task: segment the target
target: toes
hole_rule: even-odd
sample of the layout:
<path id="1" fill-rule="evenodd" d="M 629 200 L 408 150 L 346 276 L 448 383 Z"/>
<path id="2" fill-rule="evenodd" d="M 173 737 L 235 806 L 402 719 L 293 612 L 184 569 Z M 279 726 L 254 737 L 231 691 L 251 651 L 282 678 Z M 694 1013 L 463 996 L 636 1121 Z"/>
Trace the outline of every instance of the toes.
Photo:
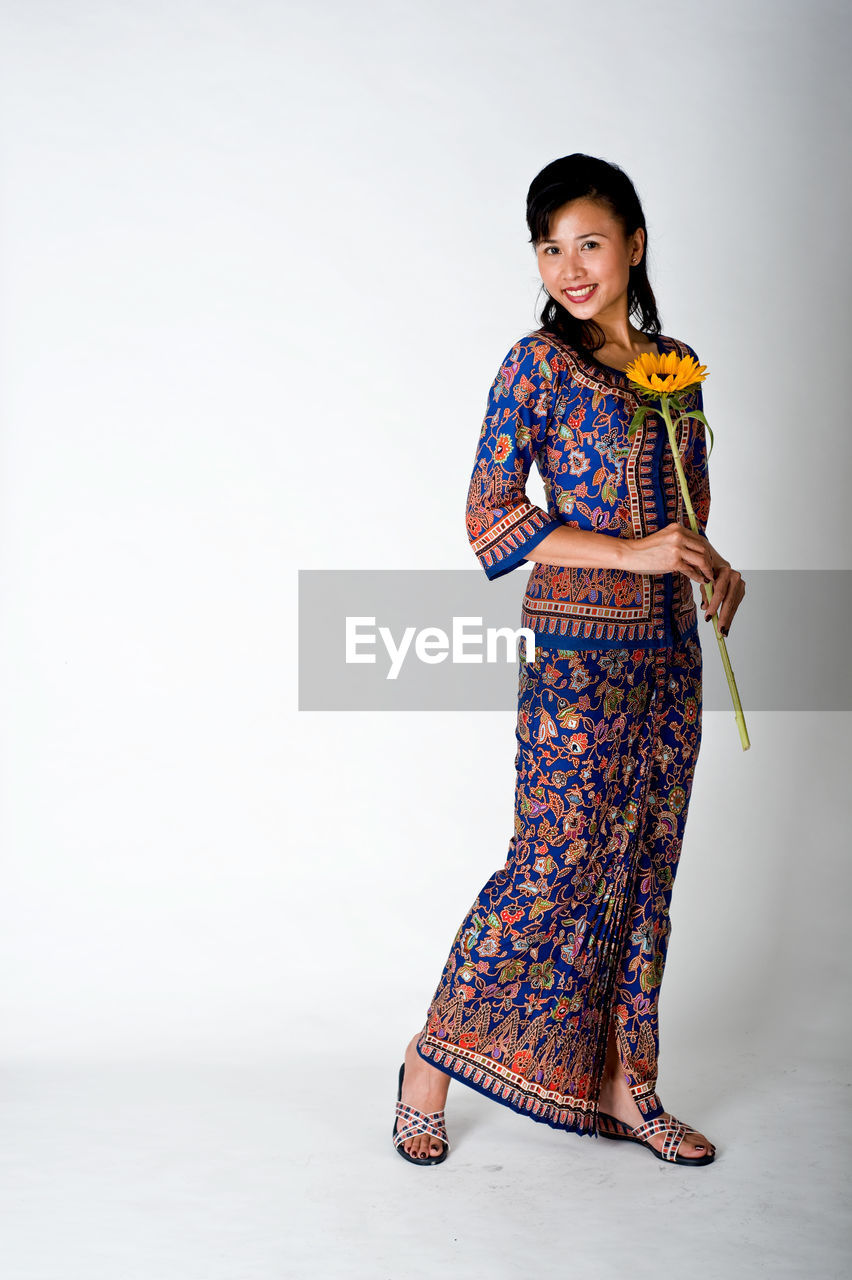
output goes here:
<path id="1" fill-rule="evenodd" d="M 426 1159 L 432 1156 L 440 1156 L 444 1147 L 428 1135 L 421 1135 L 411 1138 L 404 1146 L 406 1152 L 415 1159 Z"/>
<path id="2" fill-rule="evenodd" d="M 702 1134 L 696 1131 L 690 1130 L 683 1138 L 679 1149 L 681 1154 L 688 1158 L 693 1156 L 698 1157 L 706 1155 L 715 1155 L 715 1146 Z M 650 1140 L 657 1150 L 661 1152 L 665 1139 L 665 1134 L 660 1133 L 651 1135 Z"/>
<path id="3" fill-rule="evenodd" d="M 688 1152 L 699 1156 L 707 1154 L 714 1154 L 715 1148 L 703 1134 L 695 1133 L 684 1139 L 684 1145 L 688 1145 Z"/>

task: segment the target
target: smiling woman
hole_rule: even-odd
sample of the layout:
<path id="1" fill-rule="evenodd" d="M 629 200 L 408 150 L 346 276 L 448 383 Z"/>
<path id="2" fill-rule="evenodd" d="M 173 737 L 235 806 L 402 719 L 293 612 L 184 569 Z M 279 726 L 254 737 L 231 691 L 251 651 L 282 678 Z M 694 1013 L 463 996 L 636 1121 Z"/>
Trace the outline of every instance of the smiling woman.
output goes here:
<path id="1" fill-rule="evenodd" d="M 533 181 L 527 197 L 527 221 L 546 298 L 539 328 L 515 339 L 492 382 L 468 488 L 466 527 L 472 549 L 490 580 L 533 560 L 520 620 L 536 633 L 536 658 L 519 657 L 514 827 L 505 864 L 491 875 L 459 925 L 421 1030 L 411 1039 L 400 1071 L 394 1146 L 414 1163 L 439 1163 L 450 1151 L 443 1110 L 451 1077 L 534 1120 L 571 1132 L 641 1142 L 659 1159 L 702 1166 L 716 1158 L 712 1142 L 665 1110 L 656 1089 L 659 1052 L 658 1005 L 671 926 L 669 911 L 701 738 L 703 662 L 691 582 L 712 581 L 724 594 L 729 621 L 740 599 L 724 592 L 732 571 L 705 536 L 710 499 L 703 425 L 685 418 L 678 444 L 700 532 L 688 527 L 664 427 L 649 413 L 631 438 L 627 434 L 638 400 L 623 369 L 645 351 L 696 355 L 684 341 L 663 334 L 646 269 L 646 222 L 633 185 L 620 168 L 577 153 L 549 164 Z M 534 461 L 544 481 L 548 509 L 532 504 L 524 488 Z"/>
<path id="2" fill-rule="evenodd" d="M 568 310 L 568 316 L 559 329 L 564 337 L 588 348 L 588 334 L 598 338 L 591 350 L 599 362 L 622 371 L 633 358 L 645 352 L 660 353 L 652 338 L 631 324 L 623 302 L 632 282 L 637 295 L 641 290 L 650 304 L 654 299 L 644 266 L 646 232 L 643 219 L 629 235 L 625 234 L 624 220 L 595 196 L 578 197 L 551 213 L 547 236 L 535 241 L 537 261 L 543 285 L 552 300 Z M 571 322 L 579 322 L 579 331 Z"/>

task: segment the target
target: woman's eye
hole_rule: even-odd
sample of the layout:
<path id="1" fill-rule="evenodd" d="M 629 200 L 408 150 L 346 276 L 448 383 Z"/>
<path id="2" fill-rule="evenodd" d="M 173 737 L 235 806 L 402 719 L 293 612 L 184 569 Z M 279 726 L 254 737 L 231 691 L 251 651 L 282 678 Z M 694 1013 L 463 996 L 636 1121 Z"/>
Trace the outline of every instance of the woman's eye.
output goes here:
<path id="1" fill-rule="evenodd" d="M 597 248 L 599 243 L 593 240 L 589 240 L 584 243 L 583 248 L 586 245 L 591 245 Z"/>

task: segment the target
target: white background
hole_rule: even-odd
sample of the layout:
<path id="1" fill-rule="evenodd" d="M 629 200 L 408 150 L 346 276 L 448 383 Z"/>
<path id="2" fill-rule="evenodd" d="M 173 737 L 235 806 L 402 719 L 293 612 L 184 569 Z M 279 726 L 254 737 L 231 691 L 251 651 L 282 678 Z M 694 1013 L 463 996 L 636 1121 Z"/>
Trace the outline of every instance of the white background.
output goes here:
<path id="1" fill-rule="evenodd" d="M 439 1169 L 416 1171 L 395 1157 L 390 1140 L 398 1063 L 423 1018 L 457 926 L 479 888 L 505 859 L 512 821 L 514 713 L 317 714 L 297 712 L 296 586 L 299 568 L 470 568 L 463 508 L 488 386 L 509 346 L 538 322 L 539 280 L 524 218 L 526 188 L 540 167 L 578 150 L 618 162 L 635 182 L 649 222 L 649 266 L 665 332 L 689 341 L 709 370 L 704 406 L 713 427 L 711 541 L 739 569 L 848 568 L 849 168 L 849 10 L 837 3 L 467 4 L 25 3 L 0 6 L 2 137 L 0 467 L 1 1080 L 10 1142 L 5 1253 L 19 1277 L 371 1276 L 562 1274 L 568 1256 L 592 1275 L 636 1274 L 753 1275 L 841 1275 L 842 1213 L 837 1181 L 848 1174 L 848 1087 L 849 715 L 746 713 L 753 747 L 743 754 L 731 713 L 708 713 L 672 910 L 673 931 L 661 1008 L 661 1095 L 669 1108 L 712 1137 L 721 1157 L 698 1175 L 663 1166 L 638 1149 L 553 1133 L 453 1085 L 448 1106 L 459 1147 Z M 700 619 L 705 665 L 720 661 L 710 627 Z"/>

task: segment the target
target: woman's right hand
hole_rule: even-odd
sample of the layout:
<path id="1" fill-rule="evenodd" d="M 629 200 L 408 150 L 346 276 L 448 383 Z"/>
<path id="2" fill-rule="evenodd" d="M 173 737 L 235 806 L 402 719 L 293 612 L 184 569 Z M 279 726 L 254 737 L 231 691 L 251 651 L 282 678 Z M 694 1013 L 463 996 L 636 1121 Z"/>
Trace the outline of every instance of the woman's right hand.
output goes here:
<path id="1" fill-rule="evenodd" d="M 692 531 L 692 529 L 677 522 L 673 522 L 654 533 L 626 544 L 629 549 L 625 559 L 625 567 L 634 572 L 653 574 L 680 572 L 699 583 L 709 583 L 715 580 L 712 546 L 705 537 Z"/>

